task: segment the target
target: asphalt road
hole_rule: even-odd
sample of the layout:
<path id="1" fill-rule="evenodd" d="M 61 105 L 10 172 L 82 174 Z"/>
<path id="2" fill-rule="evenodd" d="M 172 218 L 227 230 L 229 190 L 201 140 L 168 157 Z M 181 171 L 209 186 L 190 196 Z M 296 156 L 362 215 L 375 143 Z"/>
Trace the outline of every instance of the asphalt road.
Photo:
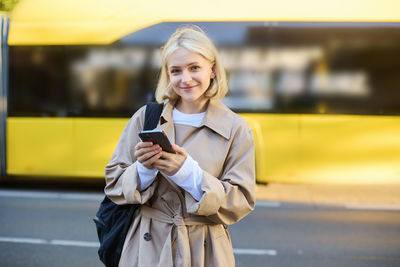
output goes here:
<path id="1" fill-rule="evenodd" d="M 349 209 L 339 207 L 315 206 L 265 202 L 259 202 L 254 212 L 241 221 L 229 228 L 234 248 L 237 266 L 400 266 L 400 211 Z M 97 210 L 101 195 L 93 192 L 72 192 L 0 189 L 0 266 L 41 266 L 102 266 L 97 257 L 97 238 L 92 218 Z"/>

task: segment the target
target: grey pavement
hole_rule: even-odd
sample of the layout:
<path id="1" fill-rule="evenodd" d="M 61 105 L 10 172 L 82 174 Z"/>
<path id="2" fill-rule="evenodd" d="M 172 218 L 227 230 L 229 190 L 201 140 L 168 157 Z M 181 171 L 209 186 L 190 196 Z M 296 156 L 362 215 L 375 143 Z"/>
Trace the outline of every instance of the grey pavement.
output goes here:
<path id="1" fill-rule="evenodd" d="M 400 212 L 391 210 L 352 210 L 327 206 L 316 202 L 312 205 L 286 202 L 282 202 L 282 196 L 290 192 L 289 187 L 292 189 L 291 198 L 300 192 L 299 185 L 288 185 L 271 184 L 261 188 L 257 185 L 258 197 L 261 191 L 266 192 L 271 199 L 257 201 L 258 207 L 244 219 L 229 227 L 230 234 L 234 249 L 237 267 L 292 266 L 322 266 L 326 267 L 341 266 L 361 267 L 370 266 L 400 266 L 400 241 L 397 237 L 400 232 Z M 0 265 L 5 267 L 34 266 L 46 267 L 61 266 L 102 266 L 97 257 L 97 237 L 92 219 L 103 195 L 97 190 L 89 192 L 65 191 L 49 191 L 48 187 L 44 192 L 41 186 L 39 190 L 0 189 L 0 222 L 2 226 L 0 230 Z M 272 192 L 280 187 L 284 192 L 280 199 L 272 198 Z M 321 191 L 324 187 L 319 186 L 317 192 L 322 195 L 328 196 Z M 316 186 L 308 191 L 314 192 Z M 338 187 L 339 193 L 344 189 Z"/>

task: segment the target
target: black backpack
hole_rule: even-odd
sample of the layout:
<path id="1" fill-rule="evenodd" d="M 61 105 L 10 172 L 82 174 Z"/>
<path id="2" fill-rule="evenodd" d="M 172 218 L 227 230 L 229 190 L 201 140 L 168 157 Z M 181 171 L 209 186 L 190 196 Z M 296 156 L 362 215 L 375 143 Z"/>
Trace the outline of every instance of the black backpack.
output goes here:
<path id="1" fill-rule="evenodd" d="M 113 202 L 106 196 L 103 201 L 102 201 L 94 219 L 100 244 L 98 251 L 99 259 L 108 267 L 117 267 L 120 260 L 121 255 L 125 239 L 133 218 L 134 213 L 140 206 L 140 204 L 136 204 L 118 205 Z M 153 103 L 146 104 L 145 119 L 143 130 L 150 130 L 156 127 L 160 117 L 163 108 L 163 104 Z"/>

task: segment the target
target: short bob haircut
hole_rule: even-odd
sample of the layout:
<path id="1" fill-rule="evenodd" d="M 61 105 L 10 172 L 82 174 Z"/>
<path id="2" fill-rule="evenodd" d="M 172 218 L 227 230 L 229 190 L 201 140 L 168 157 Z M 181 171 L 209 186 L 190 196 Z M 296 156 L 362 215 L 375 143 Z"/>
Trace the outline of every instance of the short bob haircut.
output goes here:
<path id="1" fill-rule="evenodd" d="M 214 64 L 213 69 L 215 76 L 211 81 L 209 87 L 205 93 L 205 97 L 212 99 L 219 99 L 225 96 L 228 90 L 226 74 L 221 59 L 215 46 L 211 40 L 207 36 L 202 29 L 194 25 L 179 27 L 162 48 L 161 46 L 161 71 L 155 95 L 157 102 L 160 103 L 167 99 L 171 101 L 176 101 L 179 97 L 173 89 L 169 79 L 167 64 L 167 57 L 179 48 L 185 48 L 193 52 L 200 54 Z"/>

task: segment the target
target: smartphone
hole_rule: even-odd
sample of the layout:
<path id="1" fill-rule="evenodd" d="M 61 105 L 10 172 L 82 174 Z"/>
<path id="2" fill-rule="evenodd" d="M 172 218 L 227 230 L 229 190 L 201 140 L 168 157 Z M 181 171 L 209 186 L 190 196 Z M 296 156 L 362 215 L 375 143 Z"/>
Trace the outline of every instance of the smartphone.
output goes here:
<path id="1" fill-rule="evenodd" d="M 141 131 L 139 134 L 140 139 L 144 142 L 153 142 L 153 144 L 157 144 L 161 146 L 162 150 L 167 152 L 174 153 L 176 152 L 172 149 L 172 148 L 171 144 L 168 138 L 162 130 L 148 130 L 144 131 Z"/>

